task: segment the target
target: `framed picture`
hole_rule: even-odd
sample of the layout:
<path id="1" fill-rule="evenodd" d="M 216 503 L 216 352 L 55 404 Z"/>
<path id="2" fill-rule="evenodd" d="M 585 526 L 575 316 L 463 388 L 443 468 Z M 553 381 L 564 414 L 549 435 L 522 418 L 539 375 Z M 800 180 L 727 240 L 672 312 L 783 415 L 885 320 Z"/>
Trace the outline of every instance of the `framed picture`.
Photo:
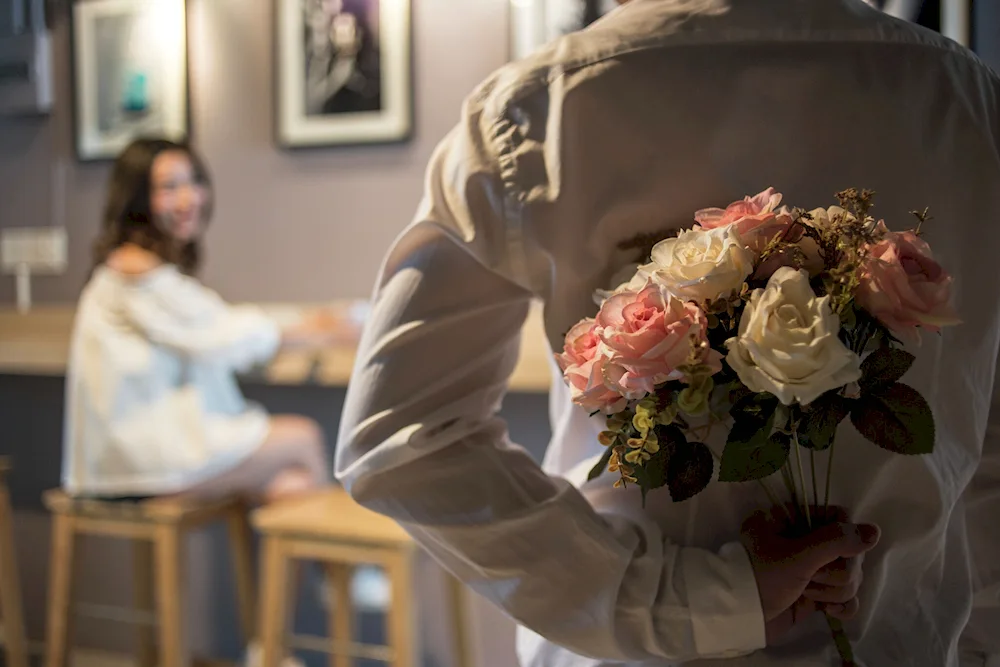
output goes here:
<path id="1" fill-rule="evenodd" d="M 622 4 L 621 0 L 510 0 L 511 19 L 510 24 L 510 51 L 512 59 L 520 59 L 530 54 L 542 46 L 561 36 L 584 28 Z"/>
<path id="2" fill-rule="evenodd" d="M 75 141 L 78 159 L 86 161 L 112 159 L 136 136 L 155 135 L 177 140 L 186 139 L 189 133 L 189 112 L 186 4 L 184 0 L 77 0 L 73 5 L 72 19 Z"/>
<path id="3" fill-rule="evenodd" d="M 278 143 L 286 148 L 399 142 L 408 139 L 412 133 L 413 97 L 412 89 L 410 0 L 276 0 L 276 131 Z"/>
<path id="4" fill-rule="evenodd" d="M 923 26 L 940 32 L 945 36 L 967 47 L 972 46 L 971 29 L 973 0 L 864 0 L 870 5 L 898 18 L 917 23 Z"/>
<path id="5" fill-rule="evenodd" d="M 618 0 L 510 0 L 511 21 L 510 52 L 513 59 L 523 58 L 547 43 L 563 35 L 586 27 L 621 4 Z M 869 4 L 897 17 L 912 21 L 933 29 L 966 46 L 971 46 L 970 30 L 972 10 L 975 0 L 864 0 Z"/>

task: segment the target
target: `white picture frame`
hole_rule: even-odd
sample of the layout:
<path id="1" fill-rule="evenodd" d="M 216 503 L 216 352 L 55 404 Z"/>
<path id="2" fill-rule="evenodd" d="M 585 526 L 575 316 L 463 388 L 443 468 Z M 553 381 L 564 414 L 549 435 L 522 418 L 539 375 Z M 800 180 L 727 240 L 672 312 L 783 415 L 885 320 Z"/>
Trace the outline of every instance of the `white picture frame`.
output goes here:
<path id="1" fill-rule="evenodd" d="M 584 0 L 510 0 L 510 26 L 509 43 L 510 59 L 517 60 L 526 57 L 543 46 L 563 35 L 583 28 Z M 597 13 L 602 16 L 616 8 L 619 4 L 617 0 L 593 0 Z"/>
<path id="2" fill-rule="evenodd" d="M 413 108 L 411 11 L 410 0 L 275 0 L 275 61 L 276 141 L 283 148 L 316 147 L 403 142 L 411 138 L 413 127 Z"/>
<path id="3" fill-rule="evenodd" d="M 941 34 L 966 47 L 971 46 L 972 5 L 970 0 L 940 0 L 941 10 L 940 22 Z M 895 17 L 910 21 L 916 21 L 921 10 L 922 0 L 865 0 L 870 4 Z"/>
<path id="4" fill-rule="evenodd" d="M 526 57 L 539 48 L 569 31 L 584 27 L 572 25 L 573 13 L 579 12 L 584 0 L 510 0 L 510 58 L 516 60 Z M 941 0 L 941 31 L 943 35 L 967 47 L 971 45 L 971 0 Z M 891 15 L 908 20 L 914 20 L 920 9 L 921 0 L 865 0 L 871 5 L 878 6 Z M 612 11 L 618 3 L 614 0 L 596 0 L 602 15 Z"/>
<path id="5" fill-rule="evenodd" d="M 112 160 L 137 136 L 159 136 L 178 141 L 187 140 L 190 131 L 187 18 L 186 2 L 182 0 L 81 0 L 72 5 L 72 35 L 75 151 L 80 161 Z"/>

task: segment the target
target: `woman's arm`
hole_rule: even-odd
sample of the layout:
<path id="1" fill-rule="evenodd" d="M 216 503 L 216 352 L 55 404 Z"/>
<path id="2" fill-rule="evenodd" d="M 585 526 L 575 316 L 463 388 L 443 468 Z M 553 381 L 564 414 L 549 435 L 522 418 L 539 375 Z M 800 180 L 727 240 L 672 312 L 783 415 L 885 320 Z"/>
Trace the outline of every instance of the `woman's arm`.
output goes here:
<path id="1" fill-rule="evenodd" d="M 160 270 L 131 275 L 124 288 L 122 309 L 125 320 L 155 344 L 170 348 L 187 357 L 230 366 L 238 370 L 243 370 L 272 357 L 281 343 L 281 333 L 275 322 L 254 306 L 230 306 L 216 293 L 196 281 L 173 270 Z"/>

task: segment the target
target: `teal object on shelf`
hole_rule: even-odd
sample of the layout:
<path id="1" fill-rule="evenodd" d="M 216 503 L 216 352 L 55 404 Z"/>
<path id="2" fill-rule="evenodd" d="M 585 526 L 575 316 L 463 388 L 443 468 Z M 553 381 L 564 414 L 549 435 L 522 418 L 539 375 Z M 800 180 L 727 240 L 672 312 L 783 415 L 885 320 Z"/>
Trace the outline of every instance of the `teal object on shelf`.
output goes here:
<path id="1" fill-rule="evenodd" d="M 125 112 L 132 113 L 142 113 L 148 111 L 149 107 L 148 86 L 148 79 L 144 72 L 132 72 L 127 77 L 123 93 L 122 108 Z"/>

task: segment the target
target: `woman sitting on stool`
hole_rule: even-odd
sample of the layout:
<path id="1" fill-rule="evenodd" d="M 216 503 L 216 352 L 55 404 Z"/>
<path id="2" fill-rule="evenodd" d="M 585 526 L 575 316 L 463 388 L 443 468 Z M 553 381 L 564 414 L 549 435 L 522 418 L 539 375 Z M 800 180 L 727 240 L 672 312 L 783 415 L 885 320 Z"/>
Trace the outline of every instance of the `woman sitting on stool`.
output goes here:
<path id="1" fill-rule="evenodd" d="M 263 502 L 312 490 L 329 483 L 327 456 L 320 427 L 309 418 L 281 415 L 269 416 L 261 407 L 245 402 L 234 374 L 270 359 L 281 346 L 320 345 L 333 339 L 335 328 L 331 318 L 316 314 L 284 332 L 257 308 L 229 305 L 194 277 L 198 264 L 200 239 L 211 210 L 212 191 L 205 165 L 189 147 L 161 139 L 136 140 L 118 157 L 113 170 L 92 276 L 83 291 L 76 316 L 68 367 L 63 472 L 63 487 L 72 495 L 108 498 L 149 497 L 182 494 L 205 500 L 237 495 Z"/>

